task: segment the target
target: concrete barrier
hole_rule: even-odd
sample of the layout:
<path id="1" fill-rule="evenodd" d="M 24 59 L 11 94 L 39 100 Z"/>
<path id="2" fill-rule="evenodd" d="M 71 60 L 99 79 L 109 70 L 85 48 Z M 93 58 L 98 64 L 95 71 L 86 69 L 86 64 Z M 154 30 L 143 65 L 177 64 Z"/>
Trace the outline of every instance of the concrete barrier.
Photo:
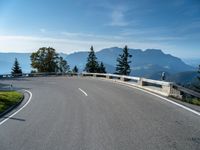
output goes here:
<path id="1" fill-rule="evenodd" d="M 164 96 L 170 96 L 175 97 L 179 99 L 182 99 L 183 97 L 183 93 L 186 93 L 198 98 L 200 98 L 200 93 L 193 91 L 177 85 L 175 83 L 171 82 L 162 81 L 149 79 L 137 77 L 129 76 L 125 76 L 114 74 L 108 74 L 94 73 L 90 73 L 82 72 L 83 76 L 104 77 L 102 78 L 104 78 L 117 81 L 120 82 L 126 83 L 130 85 L 138 87 Z"/>

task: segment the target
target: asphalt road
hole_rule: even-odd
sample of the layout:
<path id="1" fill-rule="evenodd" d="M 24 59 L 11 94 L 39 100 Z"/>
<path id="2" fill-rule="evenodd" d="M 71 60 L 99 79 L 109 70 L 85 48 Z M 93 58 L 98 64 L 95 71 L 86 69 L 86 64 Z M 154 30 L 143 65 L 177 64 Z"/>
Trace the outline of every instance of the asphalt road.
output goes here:
<path id="1" fill-rule="evenodd" d="M 89 150 L 158 150 L 171 150 L 175 149 L 182 150 L 200 150 L 200 117 L 186 110 L 150 94 L 115 83 L 95 79 L 72 77 L 43 77 L 39 78 L 31 78 L 16 80 L 6 80 L 0 81 L 2 83 L 12 83 L 14 87 L 30 90 L 33 96 L 29 104 L 21 111 L 0 126 L 0 150 Z"/>

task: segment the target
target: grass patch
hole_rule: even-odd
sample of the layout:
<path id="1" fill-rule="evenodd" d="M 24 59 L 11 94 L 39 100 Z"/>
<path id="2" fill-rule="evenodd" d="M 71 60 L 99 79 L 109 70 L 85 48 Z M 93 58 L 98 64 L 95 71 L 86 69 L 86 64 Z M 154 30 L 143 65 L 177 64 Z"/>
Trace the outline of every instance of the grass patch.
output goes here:
<path id="1" fill-rule="evenodd" d="M 14 105 L 21 101 L 21 100 L 23 96 L 23 94 L 15 91 L 0 91 L 0 113 L 1 113 L 13 105 Z"/>
<path id="2" fill-rule="evenodd" d="M 194 98 L 186 98 L 181 101 L 184 101 L 188 103 L 200 106 L 200 99 Z"/>
<path id="3" fill-rule="evenodd" d="M 188 94 L 183 93 L 185 94 L 181 95 L 183 96 L 182 99 L 172 96 L 171 97 L 177 100 L 178 100 L 191 104 L 195 105 L 200 106 L 200 98 L 195 97 Z"/>

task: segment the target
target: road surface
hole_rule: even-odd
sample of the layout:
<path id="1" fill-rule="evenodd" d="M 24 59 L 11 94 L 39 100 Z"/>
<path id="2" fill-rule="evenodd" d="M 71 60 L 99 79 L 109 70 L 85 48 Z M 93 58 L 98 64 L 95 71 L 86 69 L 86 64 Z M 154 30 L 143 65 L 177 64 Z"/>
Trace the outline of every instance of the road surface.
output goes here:
<path id="1" fill-rule="evenodd" d="M 33 97 L 28 105 L 18 113 L 2 124 L 0 126 L 0 149 L 3 150 L 90 150 L 147 150 L 171 150 L 175 149 L 182 150 L 199 150 L 200 146 L 200 117 L 186 110 L 159 98 L 139 90 L 130 88 L 116 83 L 89 78 L 67 77 L 38 77 L 36 78 L 28 78 L 12 80 L 1 80 L 0 83 L 12 83 L 14 87 L 31 91 Z M 21 104 L 18 109 L 25 104 Z M 4 116 L 0 121 L 6 118 Z"/>

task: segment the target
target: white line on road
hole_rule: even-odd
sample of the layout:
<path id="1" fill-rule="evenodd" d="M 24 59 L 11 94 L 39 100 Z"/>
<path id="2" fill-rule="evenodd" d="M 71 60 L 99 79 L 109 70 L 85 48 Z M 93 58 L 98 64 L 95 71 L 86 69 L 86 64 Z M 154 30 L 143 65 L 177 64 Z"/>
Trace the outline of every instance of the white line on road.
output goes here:
<path id="1" fill-rule="evenodd" d="M 19 112 L 28 105 L 28 104 L 31 100 L 32 96 L 32 93 L 30 91 L 26 90 L 25 91 L 29 93 L 30 96 L 28 100 L 25 104 L 26 105 L 24 105 L 18 110 L 14 113 L 9 116 L 5 119 L 0 122 L 0 126 L 1 125 L 11 118 Z"/>
<path id="2" fill-rule="evenodd" d="M 162 99 L 175 105 L 182 108 L 195 114 L 199 116 L 200 116 L 200 113 L 199 112 L 192 109 L 183 105 L 173 101 L 167 98 L 163 97 L 159 95 L 148 91 L 137 87 L 133 85 L 127 84 L 128 83 L 115 82 L 121 85 L 127 86 L 128 87 L 137 89 L 147 93 L 153 95 Z M 107 79 L 103 79 L 107 81 L 109 80 Z"/>
<path id="3" fill-rule="evenodd" d="M 200 116 L 200 113 L 190 108 L 178 103 L 171 100 L 167 98 L 161 96 L 154 93 L 152 93 L 150 92 L 137 87 L 129 85 L 126 84 L 127 87 L 135 88 L 142 91 L 155 96 L 160 98 L 173 104 L 184 109 L 193 113 L 199 116 Z M 125 84 L 122 83 L 117 82 L 122 85 L 125 85 Z"/>
<path id="4" fill-rule="evenodd" d="M 87 93 L 80 88 L 78 89 L 83 93 L 84 93 L 85 96 L 88 96 Z"/>

